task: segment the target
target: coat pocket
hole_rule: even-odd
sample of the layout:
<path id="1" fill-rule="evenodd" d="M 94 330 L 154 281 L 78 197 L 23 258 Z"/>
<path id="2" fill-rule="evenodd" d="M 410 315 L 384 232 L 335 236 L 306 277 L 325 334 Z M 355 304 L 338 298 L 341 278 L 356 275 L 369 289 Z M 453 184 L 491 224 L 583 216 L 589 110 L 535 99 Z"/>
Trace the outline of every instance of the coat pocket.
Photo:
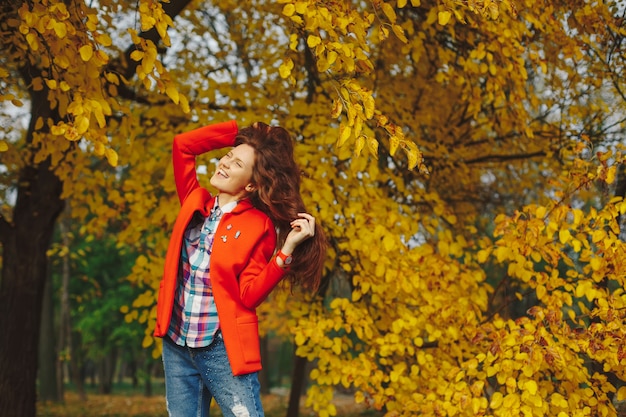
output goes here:
<path id="1" fill-rule="evenodd" d="M 258 328 L 258 319 L 256 315 L 252 317 L 242 317 L 237 319 L 237 323 L 240 346 L 244 362 L 248 364 L 260 363 L 260 344 Z"/>

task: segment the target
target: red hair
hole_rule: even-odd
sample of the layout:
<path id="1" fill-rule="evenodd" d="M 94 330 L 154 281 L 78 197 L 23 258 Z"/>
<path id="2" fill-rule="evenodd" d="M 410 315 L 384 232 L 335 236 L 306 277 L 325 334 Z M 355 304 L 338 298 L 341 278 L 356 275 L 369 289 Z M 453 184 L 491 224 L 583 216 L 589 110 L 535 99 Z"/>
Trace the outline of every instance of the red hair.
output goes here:
<path id="1" fill-rule="evenodd" d="M 259 121 L 251 126 L 240 129 L 234 145 L 247 144 L 255 149 L 255 162 L 253 168 L 252 181 L 257 187 L 249 197 L 253 205 L 268 215 L 278 230 L 278 248 L 282 246 L 291 229 L 290 222 L 298 218 L 298 213 L 307 212 L 300 194 L 300 171 L 294 159 L 293 142 L 290 134 L 283 127 L 272 127 Z M 292 284 L 298 284 L 315 292 L 319 288 L 324 264 L 327 244 L 324 232 L 317 222 L 314 236 L 300 243 L 293 252 L 293 261 L 288 276 Z"/>

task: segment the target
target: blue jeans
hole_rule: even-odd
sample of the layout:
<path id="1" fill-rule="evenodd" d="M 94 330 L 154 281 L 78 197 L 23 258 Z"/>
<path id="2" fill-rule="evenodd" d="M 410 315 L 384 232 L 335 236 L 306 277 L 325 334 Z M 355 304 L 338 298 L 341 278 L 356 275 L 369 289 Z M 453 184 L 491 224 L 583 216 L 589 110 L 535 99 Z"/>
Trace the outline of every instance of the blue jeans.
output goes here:
<path id="1" fill-rule="evenodd" d="M 163 338 L 163 351 L 162 356 L 165 374 L 167 409 L 170 417 L 209 417 L 209 405 L 214 397 L 224 417 L 264 417 L 260 396 L 260 386 L 257 373 L 235 376 L 232 373 L 226 352 L 221 332 L 218 332 L 210 346 L 203 348 L 180 347 L 167 337 Z"/>

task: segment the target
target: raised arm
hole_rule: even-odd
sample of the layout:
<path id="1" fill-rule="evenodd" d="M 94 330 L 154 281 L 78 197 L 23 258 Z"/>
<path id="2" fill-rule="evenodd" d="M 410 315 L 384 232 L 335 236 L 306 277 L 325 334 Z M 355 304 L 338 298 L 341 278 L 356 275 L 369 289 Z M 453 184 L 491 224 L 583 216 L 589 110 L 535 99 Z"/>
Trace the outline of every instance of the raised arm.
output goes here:
<path id="1" fill-rule="evenodd" d="M 174 139 L 172 155 L 175 180 L 178 196 L 181 204 L 192 191 L 199 186 L 197 178 L 195 161 L 197 156 L 212 150 L 233 146 L 235 138 L 238 132 L 238 128 L 235 121 L 229 121 L 210 125 L 176 135 Z"/>

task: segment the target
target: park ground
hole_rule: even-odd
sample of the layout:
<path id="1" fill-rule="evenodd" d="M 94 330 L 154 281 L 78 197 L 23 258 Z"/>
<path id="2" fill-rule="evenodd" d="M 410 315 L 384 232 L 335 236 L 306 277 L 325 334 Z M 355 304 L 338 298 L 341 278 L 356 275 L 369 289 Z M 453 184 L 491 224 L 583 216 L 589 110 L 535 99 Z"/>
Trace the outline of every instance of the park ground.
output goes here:
<path id="1" fill-rule="evenodd" d="M 161 392 L 149 397 L 129 391 L 108 395 L 93 393 L 88 393 L 86 401 L 81 400 L 75 392 L 66 392 L 64 404 L 52 403 L 37 403 L 37 417 L 167 417 L 165 401 Z M 360 404 L 355 404 L 351 395 L 336 394 L 334 401 L 337 411 L 337 417 L 377 417 L 383 414 L 370 409 Z M 288 403 L 288 390 L 276 389 L 269 394 L 262 397 L 266 417 L 285 417 Z M 301 402 L 300 417 L 309 417 L 317 415 L 311 409 L 304 407 L 304 397 Z M 220 417 L 221 414 L 218 407 L 213 402 L 211 412 L 211 417 Z"/>

